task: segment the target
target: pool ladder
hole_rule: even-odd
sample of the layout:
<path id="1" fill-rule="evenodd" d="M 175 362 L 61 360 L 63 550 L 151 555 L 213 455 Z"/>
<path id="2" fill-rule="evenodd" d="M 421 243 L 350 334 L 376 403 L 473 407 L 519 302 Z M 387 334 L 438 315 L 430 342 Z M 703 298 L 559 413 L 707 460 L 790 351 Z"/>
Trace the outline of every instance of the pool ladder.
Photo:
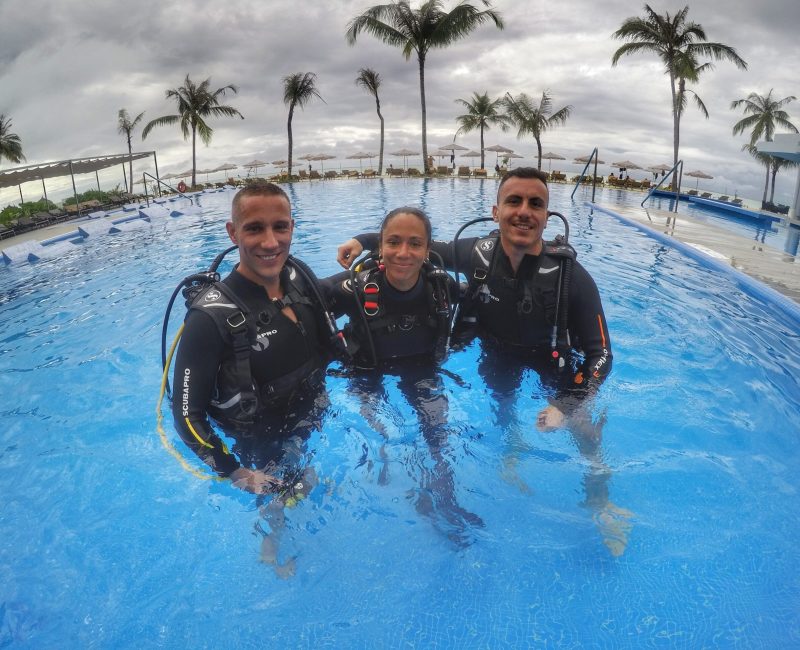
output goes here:
<path id="1" fill-rule="evenodd" d="M 663 185 L 664 185 L 668 178 L 673 177 L 673 179 L 677 178 L 677 183 L 674 184 L 675 188 L 675 201 L 672 211 L 677 213 L 680 196 L 680 189 L 682 181 L 683 167 L 683 161 L 679 160 L 672 168 L 671 170 L 664 175 L 658 183 L 651 188 L 641 203 L 641 206 L 644 207 L 645 202 L 650 199 L 651 195 Z"/>
<path id="2" fill-rule="evenodd" d="M 177 194 L 185 198 L 189 199 L 190 203 L 194 206 L 194 201 L 192 197 L 180 191 L 159 178 L 144 171 L 143 176 L 143 183 L 145 190 L 145 199 L 149 208 L 150 202 L 146 182 L 145 182 L 148 177 L 156 182 L 160 194 L 160 190 L 161 184 Z"/>

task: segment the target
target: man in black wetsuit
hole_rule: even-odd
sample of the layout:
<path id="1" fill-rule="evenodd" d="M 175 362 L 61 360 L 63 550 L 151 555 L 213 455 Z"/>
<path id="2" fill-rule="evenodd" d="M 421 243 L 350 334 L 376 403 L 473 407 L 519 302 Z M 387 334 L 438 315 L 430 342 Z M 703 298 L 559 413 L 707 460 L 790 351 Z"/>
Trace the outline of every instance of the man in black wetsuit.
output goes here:
<path id="1" fill-rule="evenodd" d="M 178 432 L 189 447 L 218 474 L 231 478 L 236 486 L 255 493 L 282 490 L 281 481 L 274 473 L 289 446 L 295 457 L 302 441 L 297 438 L 304 424 L 310 429 L 326 402 L 323 390 L 324 368 L 328 361 L 328 336 L 322 316 L 322 308 L 299 261 L 288 259 L 294 224 L 288 196 L 279 186 L 269 183 L 257 183 L 240 190 L 233 199 L 231 221 L 225 225 L 230 238 L 239 248 L 240 264 L 222 281 L 203 289 L 191 302 L 177 354 L 174 373 L 173 413 Z M 231 453 L 209 422 L 210 415 L 236 442 Z"/>

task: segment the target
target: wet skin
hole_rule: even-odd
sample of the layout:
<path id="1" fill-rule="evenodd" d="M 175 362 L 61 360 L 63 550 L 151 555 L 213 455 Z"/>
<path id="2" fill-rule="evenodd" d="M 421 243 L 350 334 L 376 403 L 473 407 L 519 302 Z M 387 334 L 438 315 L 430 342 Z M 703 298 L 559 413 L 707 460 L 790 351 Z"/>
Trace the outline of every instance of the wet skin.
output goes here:
<path id="1" fill-rule="evenodd" d="M 501 244 L 513 267 L 516 271 L 525 255 L 537 255 L 541 253 L 543 233 L 547 223 L 547 214 L 549 195 L 546 185 L 540 180 L 513 177 L 505 182 L 498 193 L 497 205 L 493 206 L 492 214 L 499 227 Z"/>
<path id="2" fill-rule="evenodd" d="M 392 218 L 384 227 L 380 247 L 380 254 L 385 267 L 386 278 L 393 287 L 402 291 L 408 291 L 416 285 L 424 261 L 429 253 L 427 232 L 423 223 L 417 216 L 407 213 L 400 213 Z"/>
<path id="3" fill-rule="evenodd" d="M 225 225 L 232 243 L 239 245 L 240 263 L 237 271 L 248 279 L 265 287 L 271 297 L 280 297 L 280 273 L 288 257 L 291 243 L 294 224 L 289 204 L 283 196 L 250 196 L 242 199 L 232 221 Z"/>

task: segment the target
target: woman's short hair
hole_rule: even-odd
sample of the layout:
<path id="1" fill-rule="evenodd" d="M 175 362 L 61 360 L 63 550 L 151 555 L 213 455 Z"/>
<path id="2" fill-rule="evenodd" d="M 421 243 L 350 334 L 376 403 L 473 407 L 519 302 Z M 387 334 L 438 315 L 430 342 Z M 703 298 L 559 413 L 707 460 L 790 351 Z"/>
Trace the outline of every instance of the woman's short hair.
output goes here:
<path id="1" fill-rule="evenodd" d="M 417 208 L 409 206 L 405 206 L 391 210 L 384 218 L 380 227 L 380 240 L 382 243 L 384 230 L 393 218 L 402 214 L 410 214 L 416 217 L 422 222 L 425 229 L 428 247 L 432 240 L 432 227 L 429 217 L 421 210 Z"/>

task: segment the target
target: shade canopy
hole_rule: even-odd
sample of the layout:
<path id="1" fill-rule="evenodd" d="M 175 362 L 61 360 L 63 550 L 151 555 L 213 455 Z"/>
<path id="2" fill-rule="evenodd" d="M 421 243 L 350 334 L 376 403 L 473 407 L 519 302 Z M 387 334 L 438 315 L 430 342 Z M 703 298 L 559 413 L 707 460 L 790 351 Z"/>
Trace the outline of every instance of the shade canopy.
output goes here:
<path id="1" fill-rule="evenodd" d="M 231 163 L 226 163 L 220 166 L 216 168 L 215 167 L 215 171 L 227 171 L 232 170 L 237 168 L 237 165 L 235 165 Z"/>
<path id="2" fill-rule="evenodd" d="M 266 166 L 267 164 L 266 162 L 256 159 L 245 164 L 241 165 L 246 168 L 254 168 Z"/>
<path id="3" fill-rule="evenodd" d="M 672 170 L 673 165 L 659 164 L 660 165 L 655 165 L 647 167 L 648 170 L 656 172 L 666 172 Z"/>
<path id="4" fill-rule="evenodd" d="M 683 175 L 693 177 L 700 179 L 713 179 L 714 177 L 700 170 L 695 170 L 693 171 L 687 172 Z"/>
<path id="5" fill-rule="evenodd" d="M 489 147 L 485 147 L 485 151 L 489 151 L 499 153 L 513 153 L 513 149 L 508 148 L 501 145 L 494 145 Z"/>
<path id="6" fill-rule="evenodd" d="M 591 159 L 591 155 L 589 155 L 580 157 L 574 159 L 573 162 L 577 164 L 584 164 L 588 163 Z M 597 159 L 597 165 L 601 165 L 605 164 L 605 161 Z"/>
<path id="7" fill-rule="evenodd" d="M 621 169 L 641 169 L 643 168 L 634 162 L 627 160 L 612 163 L 612 167 L 617 167 Z"/>
<path id="8" fill-rule="evenodd" d="M 553 152 L 547 152 L 543 154 L 542 155 L 542 159 L 553 160 L 565 160 L 565 157 Z"/>
<path id="9" fill-rule="evenodd" d="M 131 160 L 137 160 L 156 155 L 153 151 L 129 154 L 119 154 L 58 161 L 20 167 L 0 171 L 0 188 L 13 187 L 29 181 L 37 181 L 49 178 L 82 174 L 94 172 L 120 164 L 124 164 Z"/>
<path id="10" fill-rule="evenodd" d="M 436 148 L 440 150 L 455 151 L 465 151 L 469 148 L 453 143 L 442 146 Z"/>
<path id="11" fill-rule="evenodd" d="M 460 153 L 460 157 L 480 157 L 481 153 L 477 151 L 473 150 L 470 150 L 465 153 L 461 154 Z"/>

